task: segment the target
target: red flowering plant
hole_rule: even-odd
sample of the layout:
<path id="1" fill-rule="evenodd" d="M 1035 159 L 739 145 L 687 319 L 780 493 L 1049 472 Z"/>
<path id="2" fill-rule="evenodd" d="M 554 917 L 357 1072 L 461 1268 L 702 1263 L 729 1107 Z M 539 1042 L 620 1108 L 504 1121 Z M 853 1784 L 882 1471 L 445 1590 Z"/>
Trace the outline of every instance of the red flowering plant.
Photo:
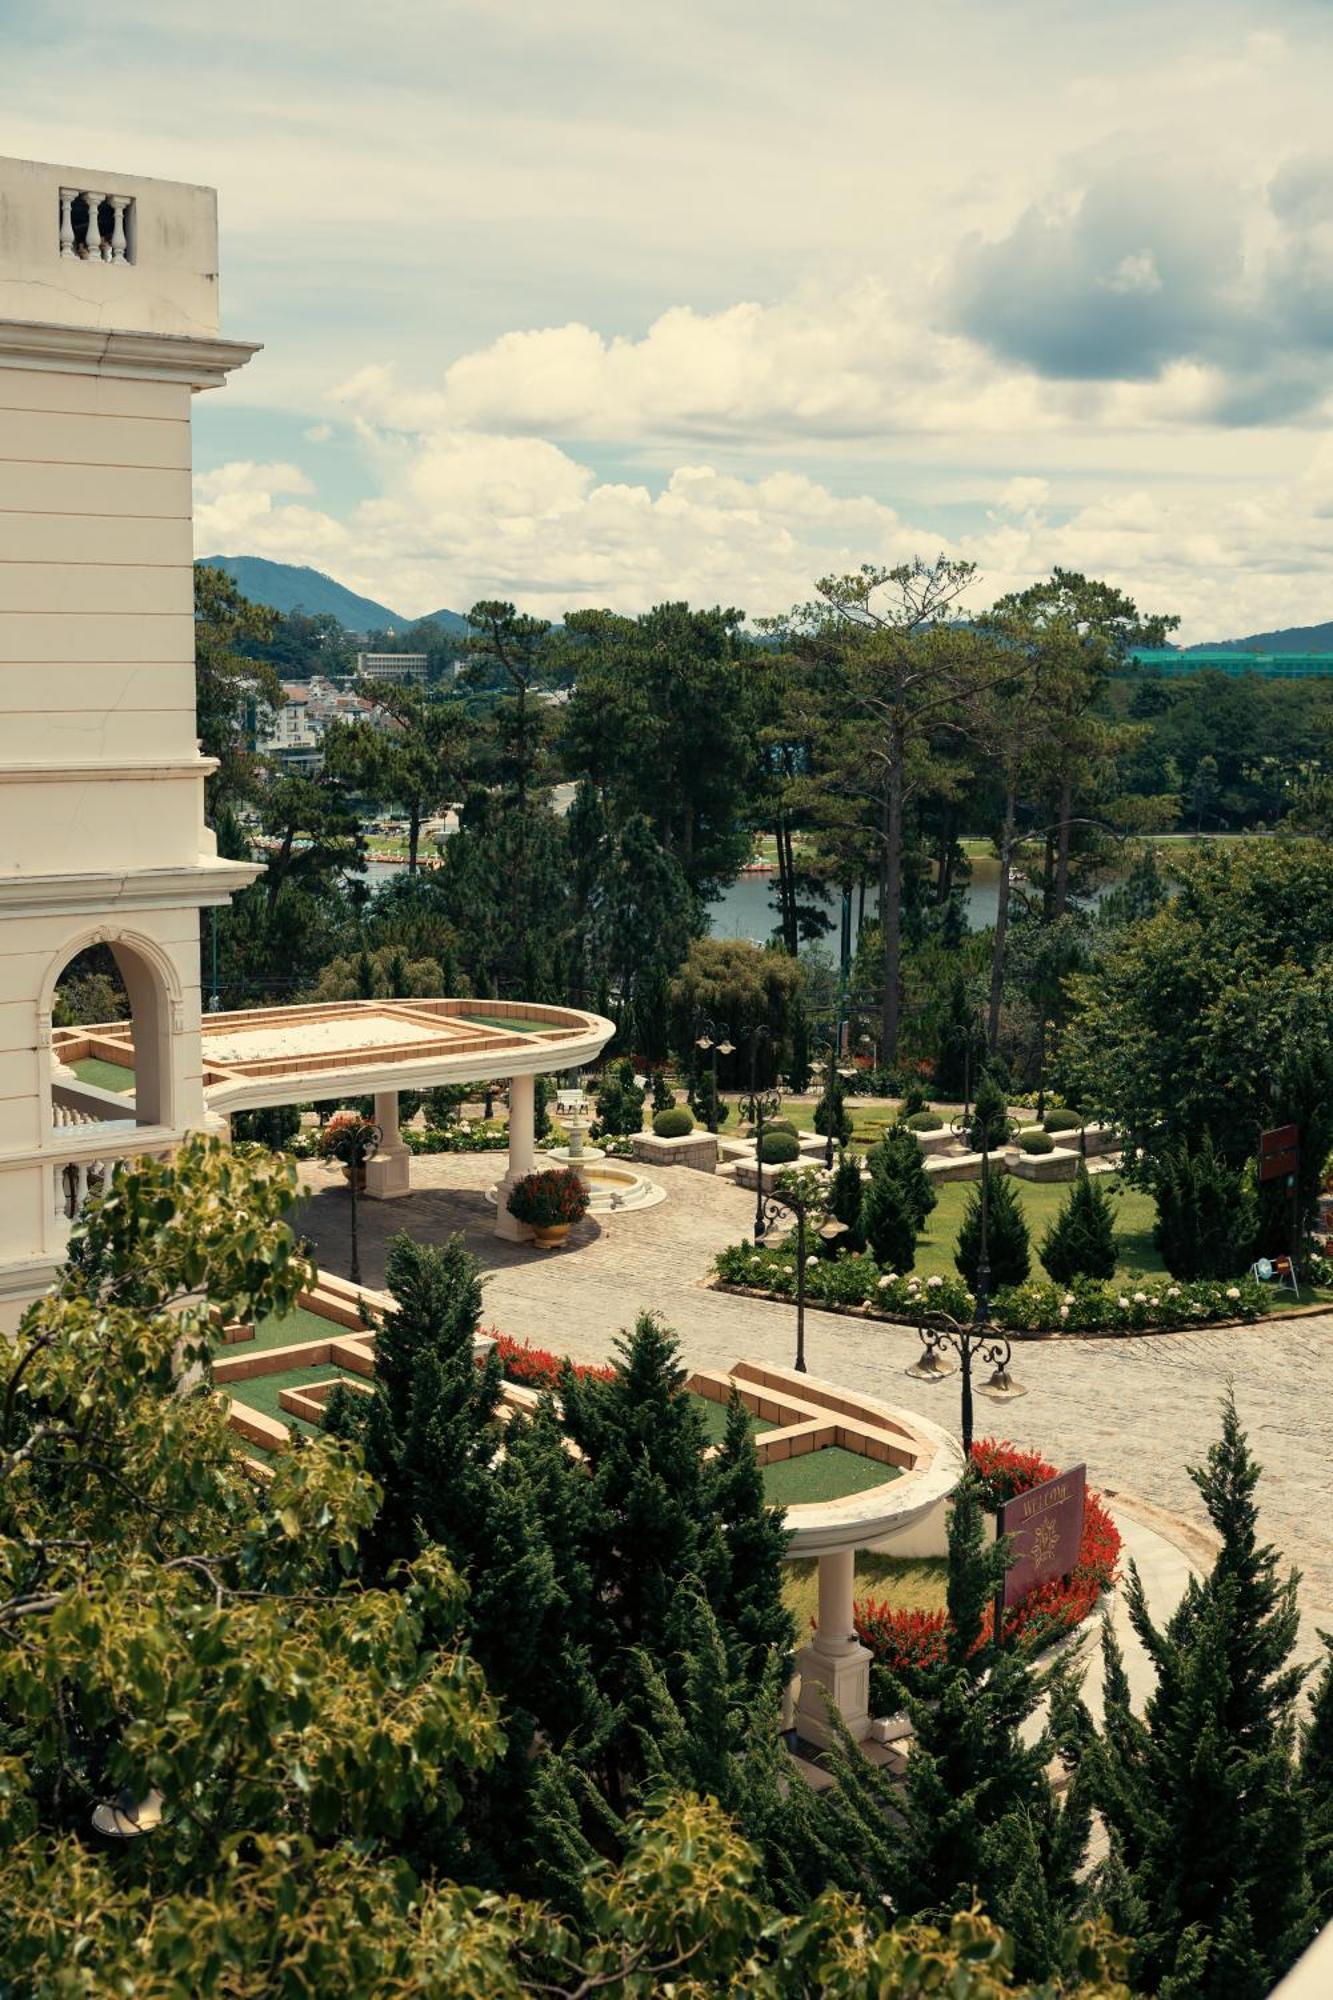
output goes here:
<path id="1" fill-rule="evenodd" d="M 363 1165 L 371 1149 L 376 1131 L 373 1121 L 354 1108 L 346 1107 L 336 1111 L 329 1117 L 320 1130 L 317 1143 L 320 1156 L 326 1159 L 336 1159 L 347 1165 Z"/>
<path id="2" fill-rule="evenodd" d="M 588 1188 L 573 1167 L 530 1173 L 516 1182 L 510 1192 L 507 1203 L 508 1211 L 520 1222 L 538 1229 L 545 1229 L 576 1223 L 585 1216 L 589 1203 Z"/>
<path id="3" fill-rule="evenodd" d="M 497 1331 L 494 1336 L 496 1344 L 495 1349 L 505 1380 L 541 1391 L 557 1389 L 567 1358 Z M 613 1367 L 571 1363 L 574 1375 L 580 1380 L 612 1380 L 614 1373 Z"/>
<path id="4" fill-rule="evenodd" d="M 1078 1558 L 1072 1574 L 1041 1585 L 1004 1613 L 1003 1640 L 1036 1651 L 1081 1623 L 1095 1607 L 1100 1595 L 1115 1582 L 1122 1538 L 1100 1496 L 1090 1490 L 1086 1493 L 1083 1529 Z M 864 1599 L 854 1606 L 857 1637 L 871 1650 L 876 1664 L 908 1674 L 943 1662 L 947 1613 L 902 1609 L 883 1599 Z M 1057 1475 L 1059 1469 L 1035 1452 L 1023 1452 L 1003 1440 L 982 1439 L 972 1445 L 972 1463 L 981 1480 L 984 1504 L 991 1509 Z M 986 1611 L 978 1646 L 991 1643 L 993 1612 Z"/>

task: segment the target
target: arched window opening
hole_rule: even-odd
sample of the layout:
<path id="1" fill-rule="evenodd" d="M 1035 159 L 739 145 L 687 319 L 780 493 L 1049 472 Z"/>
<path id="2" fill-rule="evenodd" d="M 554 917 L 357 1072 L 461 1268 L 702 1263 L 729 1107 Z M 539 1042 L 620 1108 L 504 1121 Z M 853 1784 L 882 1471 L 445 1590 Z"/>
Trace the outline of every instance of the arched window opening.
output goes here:
<path id="1" fill-rule="evenodd" d="M 172 1125 L 171 1006 L 162 970 L 147 948 L 125 938 L 75 947 L 59 970 L 51 1000 L 52 1060 L 51 1116 L 54 1127 L 132 1121 L 140 1127 Z"/>

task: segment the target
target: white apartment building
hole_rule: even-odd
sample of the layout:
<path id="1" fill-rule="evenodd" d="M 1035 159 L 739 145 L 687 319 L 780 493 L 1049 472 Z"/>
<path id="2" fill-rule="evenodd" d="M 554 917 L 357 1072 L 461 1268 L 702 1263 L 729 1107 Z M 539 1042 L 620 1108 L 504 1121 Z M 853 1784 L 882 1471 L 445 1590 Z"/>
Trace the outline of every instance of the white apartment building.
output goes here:
<path id="1" fill-rule="evenodd" d="M 213 190 L 110 172 L 0 158 L 0 1328 L 52 1281 L 93 1163 L 127 1153 L 162 1152 L 206 1120 L 200 1050 L 199 915 L 255 878 L 258 867 L 220 859 L 203 815 L 206 762 L 196 737 L 191 504 L 191 398 L 221 385 L 256 349 L 218 336 L 218 224 Z M 87 1089 L 52 1063 L 52 1009 L 57 983 L 72 957 L 96 942 L 114 953 L 134 1011 L 135 1089 L 132 1101 Z"/>
<path id="2" fill-rule="evenodd" d="M 428 676 L 429 656 L 423 653 L 382 653 L 361 651 L 356 654 L 358 677 L 402 684 L 412 683 L 424 685 Z"/>

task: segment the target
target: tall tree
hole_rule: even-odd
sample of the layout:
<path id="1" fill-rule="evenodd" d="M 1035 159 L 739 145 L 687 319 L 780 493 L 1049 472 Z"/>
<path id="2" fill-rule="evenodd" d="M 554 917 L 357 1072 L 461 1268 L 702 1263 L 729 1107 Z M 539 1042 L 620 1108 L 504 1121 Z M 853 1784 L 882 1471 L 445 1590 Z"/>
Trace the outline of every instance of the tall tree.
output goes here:
<path id="1" fill-rule="evenodd" d="M 333 725 L 323 739 L 326 768 L 378 802 L 400 806 L 408 820 L 408 874 L 417 871 L 421 828 L 425 818 L 463 800 L 467 785 L 472 726 L 459 702 L 436 697 L 411 686 L 375 680 L 359 682 L 359 692 L 380 711 L 381 720 L 358 719 Z"/>
<path id="2" fill-rule="evenodd" d="M 201 564 L 194 569 L 195 663 L 195 702 L 198 736 L 203 755 L 218 759 L 218 768 L 206 782 L 208 818 L 212 825 L 253 794 L 261 768 L 254 749 L 257 723 L 282 705 L 282 691 L 276 668 L 269 661 L 253 656 L 272 639 L 276 621 L 273 612 L 246 599 L 225 571 Z"/>
<path id="3" fill-rule="evenodd" d="M 543 787 L 543 751 L 546 734 L 545 709 L 540 698 L 559 679 L 558 658 L 549 622 L 519 613 L 510 602 L 483 599 L 468 611 L 467 663 L 460 677 L 462 687 L 497 697 L 492 714 L 495 772 L 503 791 L 513 798 L 521 815 L 536 801 Z"/>

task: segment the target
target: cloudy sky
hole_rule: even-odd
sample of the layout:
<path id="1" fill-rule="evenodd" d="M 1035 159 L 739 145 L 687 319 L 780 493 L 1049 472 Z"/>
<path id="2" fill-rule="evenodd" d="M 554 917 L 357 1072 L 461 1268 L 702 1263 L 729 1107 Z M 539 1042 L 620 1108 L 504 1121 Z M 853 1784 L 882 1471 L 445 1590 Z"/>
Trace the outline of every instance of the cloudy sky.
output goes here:
<path id="1" fill-rule="evenodd" d="M 410 615 L 498 593 L 551 616 L 589 602 L 636 610 L 669 595 L 774 612 L 829 570 L 948 549 L 979 563 L 978 604 L 1061 563 L 1114 578 L 1149 608 L 1180 612 L 1187 641 L 1333 618 L 1333 6 L 1317 0 L 671 0 L 327 0 L 318 8 L 291 0 L 0 1 L 0 147 L 12 154 L 211 183 L 220 189 L 224 330 L 266 345 L 244 374 L 197 405 L 198 552 L 254 553 L 315 565 Z"/>

